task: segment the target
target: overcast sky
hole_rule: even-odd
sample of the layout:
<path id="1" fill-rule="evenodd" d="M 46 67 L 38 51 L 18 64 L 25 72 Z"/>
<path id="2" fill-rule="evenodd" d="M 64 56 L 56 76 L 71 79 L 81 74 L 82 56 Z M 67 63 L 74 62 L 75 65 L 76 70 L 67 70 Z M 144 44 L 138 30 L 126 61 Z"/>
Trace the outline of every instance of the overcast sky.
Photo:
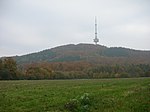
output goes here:
<path id="1" fill-rule="evenodd" d="M 0 56 L 7 56 L 27 54 L 62 45 L 70 44 L 87 43 L 93 44 L 94 32 L 94 17 L 97 16 L 98 30 L 98 37 L 100 41 L 99 44 L 110 47 L 123 47 L 142 50 L 150 50 L 150 0 L 0 0 Z"/>

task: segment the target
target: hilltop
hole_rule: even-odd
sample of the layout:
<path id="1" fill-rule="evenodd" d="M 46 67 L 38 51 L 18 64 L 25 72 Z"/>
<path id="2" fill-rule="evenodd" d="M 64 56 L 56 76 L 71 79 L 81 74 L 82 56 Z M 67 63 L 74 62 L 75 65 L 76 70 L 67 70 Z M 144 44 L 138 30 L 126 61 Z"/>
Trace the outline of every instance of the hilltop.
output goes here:
<path id="1" fill-rule="evenodd" d="M 9 57 L 10 58 L 5 58 L 4 60 L 0 60 L 1 64 L 0 73 L 0 79 L 70 79 L 93 78 L 112 78 L 129 77 L 150 77 L 150 51 L 142 51 L 119 47 L 108 47 L 99 45 L 87 44 L 78 44 L 76 45 L 72 44 L 68 44 L 70 45 L 59 46 L 54 48 L 48 49 L 38 52 L 20 56 L 14 56 L 13 59 Z"/>
<path id="2" fill-rule="evenodd" d="M 15 56 L 13 57 L 17 62 L 20 65 L 24 64 L 28 64 L 40 62 L 67 62 L 82 61 L 86 61 L 91 63 L 106 64 L 150 64 L 150 51 L 146 51 L 130 49 L 126 48 L 118 47 L 108 47 L 100 45 L 88 44 L 81 44 L 73 45 L 75 44 L 71 44 L 67 45 L 59 46 L 54 48 L 48 49 L 38 52 L 20 56 Z"/>

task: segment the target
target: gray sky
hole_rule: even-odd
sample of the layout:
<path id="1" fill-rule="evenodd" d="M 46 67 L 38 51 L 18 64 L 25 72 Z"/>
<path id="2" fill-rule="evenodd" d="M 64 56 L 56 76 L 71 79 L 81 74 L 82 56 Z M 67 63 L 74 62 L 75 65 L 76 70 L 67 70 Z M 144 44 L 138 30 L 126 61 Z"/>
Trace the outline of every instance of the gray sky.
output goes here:
<path id="1" fill-rule="evenodd" d="M 104 45 L 110 47 L 123 47 L 142 50 L 150 50 L 150 0 L 0 0 L 0 56 L 7 56 L 27 54 L 62 45 L 69 44 L 88 43 L 92 44 L 94 36 L 94 17 L 97 16 L 98 26 L 98 37 L 100 40 L 99 44 Z"/>

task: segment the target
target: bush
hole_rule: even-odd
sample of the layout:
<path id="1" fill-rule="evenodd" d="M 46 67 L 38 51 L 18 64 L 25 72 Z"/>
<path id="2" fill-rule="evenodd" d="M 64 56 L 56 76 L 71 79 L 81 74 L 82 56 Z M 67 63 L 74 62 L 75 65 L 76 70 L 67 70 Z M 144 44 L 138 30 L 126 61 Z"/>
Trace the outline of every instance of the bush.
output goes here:
<path id="1" fill-rule="evenodd" d="M 78 97 L 74 99 L 72 99 L 68 102 L 65 104 L 65 109 L 66 109 L 72 112 L 89 112 L 90 111 L 91 99 L 89 98 L 89 94 L 88 93 L 84 93 L 81 97 Z"/>

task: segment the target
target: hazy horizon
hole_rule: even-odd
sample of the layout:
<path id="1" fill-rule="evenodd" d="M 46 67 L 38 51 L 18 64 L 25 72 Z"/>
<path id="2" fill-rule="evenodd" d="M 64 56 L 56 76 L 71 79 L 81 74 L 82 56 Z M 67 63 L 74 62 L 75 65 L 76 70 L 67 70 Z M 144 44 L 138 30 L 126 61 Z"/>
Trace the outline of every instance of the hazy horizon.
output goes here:
<path id="1" fill-rule="evenodd" d="M 113 0 L 87 0 L 54 0 L 56 1 L 50 0 L 13 0 L 1 0 L 0 4 L 0 57 L 5 56 L 9 56 L 22 55 L 40 51 L 51 48 L 63 45 L 70 44 L 77 44 L 81 43 L 90 44 L 94 44 L 93 40 L 94 38 L 94 19 L 97 15 L 98 31 L 98 37 L 100 41 L 98 44 L 103 45 L 109 47 L 123 47 L 138 50 L 150 50 L 150 0 Z"/>

